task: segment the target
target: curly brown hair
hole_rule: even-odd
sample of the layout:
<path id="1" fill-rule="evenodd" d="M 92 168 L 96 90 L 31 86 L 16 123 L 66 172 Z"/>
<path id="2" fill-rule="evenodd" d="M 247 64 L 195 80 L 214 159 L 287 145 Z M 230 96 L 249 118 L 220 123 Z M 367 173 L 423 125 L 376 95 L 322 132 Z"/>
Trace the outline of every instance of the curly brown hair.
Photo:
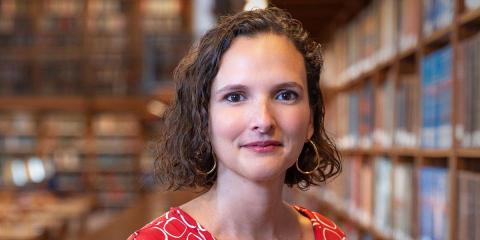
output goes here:
<path id="1" fill-rule="evenodd" d="M 219 69 L 222 56 L 228 49 L 235 38 L 239 36 L 252 36 L 263 33 L 271 33 L 287 36 L 299 52 L 303 55 L 306 68 L 309 100 L 311 110 L 313 114 L 314 133 L 311 139 L 317 147 L 321 158 L 317 160 L 314 150 L 310 144 L 305 144 L 298 159 L 300 167 L 305 170 L 313 169 L 319 164 L 318 169 L 311 174 L 303 174 L 297 170 L 295 164 L 288 169 L 285 178 L 285 184 L 291 187 L 296 185 L 302 190 L 306 189 L 311 185 L 317 185 L 338 174 L 341 170 L 340 156 L 333 141 L 327 136 L 324 127 L 324 117 L 325 111 L 322 93 L 319 86 L 319 79 L 323 64 L 323 60 L 320 45 L 310 39 L 299 21 L 292 18 L 286 11 L 273 7 L 243 12 L 222 18 L 217 26 L 206 33 L 189 51 L 176 68 L 174 74 L 174 79 L 176 83 L 176 99 L 166 112 L 157 145 L 157 150 L 155 164 L 155 174 L 158 181 L 170 189 L 177 190 L 186 187 L 208 189 L 213 185 L 216 179 L 216 171 L 209 174 L 204 174 L 213 168 L 214 160 L 210 139 L 209 126 L 209 105 L 212 83 Z"/>

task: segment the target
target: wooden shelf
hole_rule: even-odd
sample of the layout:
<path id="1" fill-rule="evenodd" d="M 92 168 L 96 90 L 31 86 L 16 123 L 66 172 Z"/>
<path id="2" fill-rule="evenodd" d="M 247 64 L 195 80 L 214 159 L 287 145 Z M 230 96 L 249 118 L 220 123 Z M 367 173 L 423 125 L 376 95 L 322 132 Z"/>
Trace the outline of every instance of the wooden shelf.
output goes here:
<path id="1" fill-rule="evenodd" d="M 457 153 L 452 149 L 429 149 L 407 148 L 378 148 L 368 149 L 355 148 L 351 149 L 340 149 L 340 153 L 347 155 L 386 155 L 390 156 L 413 157 L 436 158 L 447 158 L 455 156 L 480 156 L 480 149 L 470 149 L 458 150 Z"/>
<path id="2" fill-rule="evenodd" d="M 0 96 L 0 109 L 9 110 L 23 109 L 36 110 L 44 109 L 59 110 L 86 110 L 88 105 L 87 102 L 87 98 L 83 97 L 61 96 Z"/>
<path id="3" fill-rule="evenodd" d="M 407 59 L 409 57 L 413 56 L 419 51 L 418 49 L 418 45 L 411 47 L 403 50 L 398 53 L 396 58 L 397 60 L 398 61 L 402 61 L 400 60 Z"/>
<path id="4" fill-rule="evenodd" d="M 383 240 L 388 240 L 393 239 L 392 236 L 387 235 L 383 233 L 378 229 L 374 227 L 373 223 L 369 223 L 359 220 L 358 216 L 352 214 L 347 211 L 347 207 L 337 202 L 331 202 L 322 198 L 315 194 L 310 191 L 305 193 L 308 197 L 309 201 L 318 205 L 320 209 L 328 209 L 329 211 L 333 211 L 335 216 L 339 218 L 349 222 L 358 228 L 366 232 L 371 233 L 374 239 Z"/>
<path id="5" fill-rule="evenodd" d="M 398 126 L 407 127 L 409 132 L 399 136 L 409 142 L 410 132 L 416 133 L 417 146 L 404 148 L 395 146 L 384 148 L 375 146 L 365 149 L 357 147 L 339 150 L 345 158 L 345 169 L 354 179 L 340 177 L 342 182 L 332 185 L 344 192 L 357 203 L 364 201 L 356 196 L 364 193 L 361 186 L 360 194 L 356 192 L 360 184 L 351 182 L 366 173 L 372 174 L 373 184 L 377 184 L 379 179 L 375 179 L 377 167 L 383 167 L 379 164 L 372 166 L 369 161 L 375 160 L 375 164 L 384 160 L 390 164 L 388 169 L 412 172 L 407 178 L 414 184 L 412 193 L 414 200 L 410 202 L 413 213 L 411 229 L 415 239 L 421 238 L 421 221 L 417 214 L 426 206 L 419 203 L 420 194 L 425 194 L 425 187 L 429 178 L 436 179 L 428 175 L 430 170 L 438 171 L 441 180 L 447 184 L 448 188 L 446 202 L 442 207 L 447 213 L 449 234 L 446 239 L 456 239 L 459 228 L 458 218 L 459 170 L 469 170 L 476 173 L 480 172 L 480 148 L 465 149 L 456 145 L 456 127 L 462 119 L 455 117 L 464 114 L 460 104 L 467 104 L 464 98 L 462 84 L 471 73 L 466 73 L 459 63 L 466 54 L 460 46 L 464 40 L 480 35 L 480 8 L 461 13 L 465 0 L 453 0 L 453 15 L 445 14 L 440 23 L 437 19 L 427 18 L 435 28 L 451 16 L 453 20 L 448 26 L 438 29 L 427 35 L 423 34 L 425 5 L 418 2 L 420 15 L 413 18 L 417 24 L 416 33 L 409 32 L 405 35 L 392 34 L 399 39 L 405 39 L 405 45 L 416 39 L 416 43 L 409 48 L 397 51 L 394 56 L 366 71 L 353 72 L 349 68 L 365 60 L 358 56 L 366 56 L 364 47 L 372 48 L 377 46 L 377 52 L 381 53 L 383 45 L 377 42 L 383 40 L 383 33 L 390 34 L 388 30 L 376 35 L 366 30 L 358 32 L 353 26 L 370 24 L 377 27 L 377 22 L 368 20 L 368 8 L 361 17 L 351 20 L 359 22 L 350 24 L 332 38 L 334 42 L 326 45 L 334 48 L 325 56 L 331 56 L 333 62 L 338 63 L 328 75 L 334 79 L 338 76 L 349 76 L 339 85 L 329 86 L 328 82 L 321 85 L 332 109 L 327 109 L 336 117 L 324 120 L 334 122 L 330 131 L 347 144 L 352 144 L 352 135 L 374 134 L 373 129 L 384 127 L 394 131 Z M 381 236 L 380 232 L 369 225 L 358 221 L 356 216 L 346 211 L 346 207 L 338 207 L 338 203 L 319 200 L 319 205 L 325 205 L 330 209 L 334 209 L 335 214 L 356 226 L 364 232 L 370 233 L 374 239 L 393 236 Z M 422 88 L 423 84 L 431 84 L 426 91 L 439 88 L 448 89 L 445 94 L 436 92 L 427 96 L 434 96 L 436 99 L 427 99 L 427 107 L 440 106 L 438 110 L 425 117 L 422 102 L 425 96 Z M 419 143 L 423 141 L 420 135 L 426 119 L 433 122 L 424 125 L 432 130 L 422 137 L 434 134 L 436 138 L 429 142 L 433 146 L 445 146 L 449 141 L 453 145 L 446 148 L 423 148 Z M 445 66 L 443 74 L 449 73 L 449 78 L 439 79 L 435 77 L 423 79 L 424 74 L 433 74 L 430 69 L 440 69 L 440 65 Z M 391 80 L 395 84 L 394 96 L 385 100 L 390 91 L 386 90 L 389 86 L 383 83 Z M 396 175 L 391 177 L 390 191 L 395 193 L 397 186 Z M 452 128 L 444 128 L 445 113 L 452 114 L 448 118 Z M 354 40 L 371 39 L 375 39 L 369 43 L 357 44 Z M 393 116 L 386 110 L 385 106 L 395 108 Z M 398 95 L 402 104 L 407 104 L 408 107 L 397 107 Z M 371 186 L 366 188 L 373 193 L 369 201 L 377 196 Z M 374 94 L 373 101 L 361 94 Z M 443 190 L 443 186 L 436 185 L 437 191 Z M 449 137 L 448 141 L 443 141 L 442 137 Z M 352 107 L 359 110 L 349 112 Z M 385 123 L 385 115 L 387 120 L 394 122 Z M 370 77 L 373 81 L 363 81 Z M 388 198 L 391 203 L 397 200 Z M 407 102 L 402 99 L 413 99 Z M 439 70 L 433 73 L 439 75 Z M 459 79 L 460 75 L 466 79 Z M 439 126 L 440 117 L 442 126 Z"/>
<path id="6" fill-rule="evenodd" d="M 447 158 L 452 157 L 454 153 L 453 150 L 449 149 L 422 149 L 420 152 L 420 156 L 421 156 L 425 158 Z"/>
<path id="7" fill-rule="evenodd" d="M 480 148 L 476 148 L 478 149 L 459 149 L 456 151 L 456 155 L 459 157 L 466 158 L 480 158 Z"/>
<path id="8" fill-rule="evenodd" d="M 474 22 L 476 23 L 480 23 L 480 8 L 470 11 L 468 11 L 464 13 L 459 16 L 459 23 L 462 25 L 467 25 Z"/>
<path id="9" fill-rule="evenodd" d="M 117 97 L 113 96 L 111 97 L 94 97 L 91 101 L 93 109 L 98 110 L 114 110 L 112 111 L 121 110 L 128 110 L 141 112 L 145 112 L 146 105 L 146 101 L 144 97 Z"/>
<path id="10" fill-rule="evenodd" d="M 431 34 L 427 37 L 423 39 L 423 46 L 426 47 L 432 45 L 441 44 L 446 43 L 450 41 L 450 35 L 453 31 L 453 26 L 451 25 L 449 26 L 444 28 L 436 31 Z"/>

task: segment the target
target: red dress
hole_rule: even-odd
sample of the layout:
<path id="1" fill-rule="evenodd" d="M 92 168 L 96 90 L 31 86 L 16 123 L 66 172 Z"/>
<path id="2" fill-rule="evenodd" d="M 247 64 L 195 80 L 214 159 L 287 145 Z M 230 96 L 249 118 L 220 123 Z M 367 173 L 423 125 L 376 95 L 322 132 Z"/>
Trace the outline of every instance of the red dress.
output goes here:
<path id="1" fill-rule="evenodd" d="M 169 239 L 184 240 L 215 240 L 214 236 L 210 233 L 189 215 L 179 208 L 171 208 L 168 212 L 148 224 L 131 235 L 127 240 L 165 240 Z M 311 221 L 314 233 L 315 240 L 345 240 L 346 238 L 343 232 L 334 222 L 319 214 L 298 206 L 294 206 L 295 209 L 303 215 L 309 218 Z"/>

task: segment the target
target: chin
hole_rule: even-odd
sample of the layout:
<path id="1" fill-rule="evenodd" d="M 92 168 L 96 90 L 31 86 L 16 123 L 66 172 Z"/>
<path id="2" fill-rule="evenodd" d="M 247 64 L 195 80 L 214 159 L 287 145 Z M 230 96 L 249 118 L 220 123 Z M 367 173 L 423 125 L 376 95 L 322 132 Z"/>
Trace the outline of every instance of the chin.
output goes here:
<path id="1" fill-rule="evenodd" d="M 258 182 L 268 182 L 277 180 L 281 180 L 283 183 L 288 166 L 280 166 L 276 165 L 278 166 L 260 166 L 254 169 L 250 168 L 251 169 L 244 169 L 243 173 L 242 175 L 246 178 L 253 181 Z"/>

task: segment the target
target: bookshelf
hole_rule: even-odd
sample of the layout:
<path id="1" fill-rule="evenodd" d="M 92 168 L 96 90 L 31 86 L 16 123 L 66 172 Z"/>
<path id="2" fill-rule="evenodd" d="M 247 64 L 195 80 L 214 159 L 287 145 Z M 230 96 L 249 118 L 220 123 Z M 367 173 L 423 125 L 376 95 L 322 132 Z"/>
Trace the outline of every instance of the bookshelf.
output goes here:
<path id="1" fill-rule="evenodd" d="M 155 90 L 158 86 L 171 85 L 171 71 L 192 42 L 191 25 L 192 0 L 0 0 L 0 87 L 0 168 L 1 174 L 0 191 L 19 192 L 32 190 L 36 188 L 48 189 L 61 196 L 89 195 L 94 198 L 93 206 L 98 210 L 116 211 L 129 206 L 146 191 L 144 175 L 150 174 L 151 168 L 141 167 L 152 160 L 151 156 L 146 156 L 146 147 L 149 136 L 148 129 L 154 121 L 147 111 L 147 104 L 151 99 L 168 100 L 163 93 L 157 96 Z M 27 165 L 31 158 L 39 159 L 47 170 L 48 180 L 33 184 Z M 26 169 L 21 177 L 4 174 L 10 172 L 13 163 Z"/>
<path id="2" fill-rule="evenodd" d="M 320 82 L 327 94 L 326 105 L 327 111 L 325 123 L 328 131 L 334 136 L 344 158 L 344 173 L 329 185 L 324 187 L 310 196 L 345 223 L 345 227 L 354 239 L 474 239 L 480 237 L 476 226 L 480 223 L 478 186 L 480 173 L 480 131 L 478 119 L 479 106 L 477 97 L 479 88 L 477 63 L 480 52 L 480 1 L 470 0 L 400 0 L 374 0 L 352 20 L 337 30 L 325 47 L 325 71 Z"/>

